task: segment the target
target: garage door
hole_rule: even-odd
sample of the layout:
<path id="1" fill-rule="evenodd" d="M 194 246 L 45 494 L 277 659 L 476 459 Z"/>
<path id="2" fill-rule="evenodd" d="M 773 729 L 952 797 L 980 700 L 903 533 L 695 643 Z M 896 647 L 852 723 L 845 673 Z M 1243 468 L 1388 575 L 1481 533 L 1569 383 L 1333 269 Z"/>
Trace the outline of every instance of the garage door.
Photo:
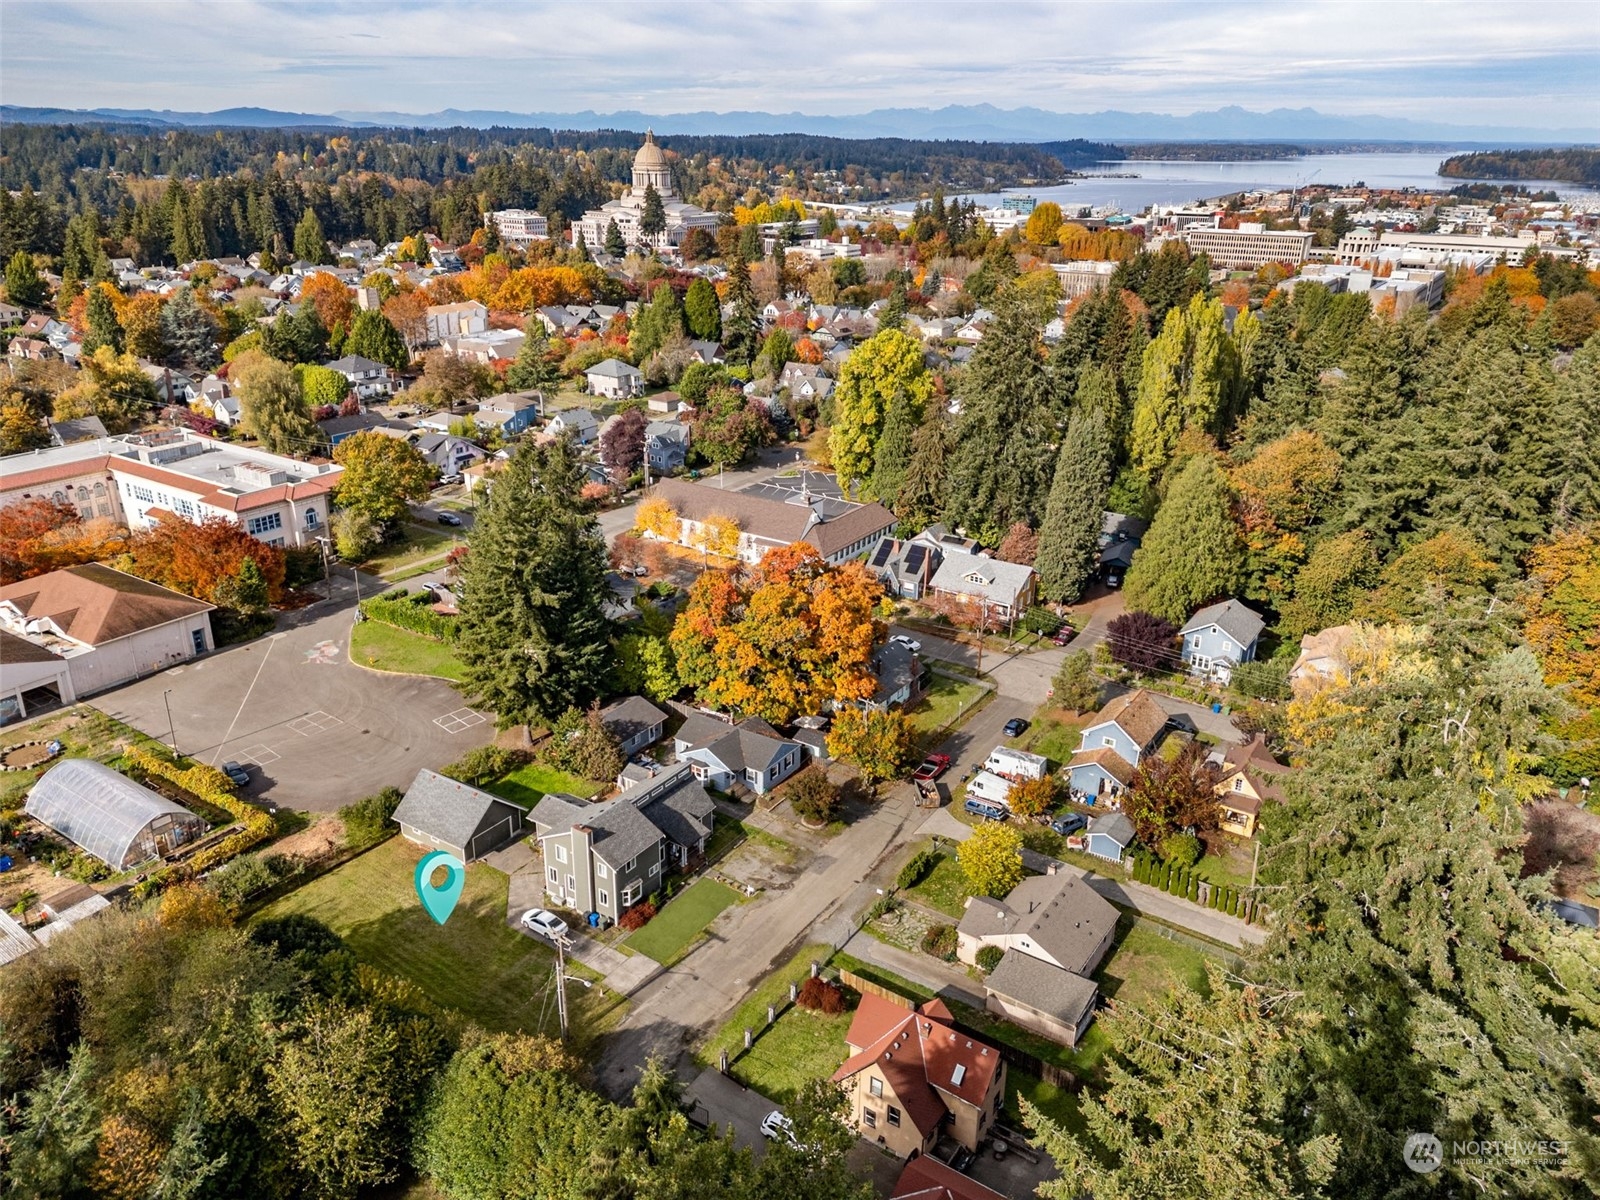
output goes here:
<path id="1" fill-rule="evenodd" d="M 512 818 L 508 817 L 473 837 L 469 849 L 473 858 L 494 848 L 510 836 Z"/>

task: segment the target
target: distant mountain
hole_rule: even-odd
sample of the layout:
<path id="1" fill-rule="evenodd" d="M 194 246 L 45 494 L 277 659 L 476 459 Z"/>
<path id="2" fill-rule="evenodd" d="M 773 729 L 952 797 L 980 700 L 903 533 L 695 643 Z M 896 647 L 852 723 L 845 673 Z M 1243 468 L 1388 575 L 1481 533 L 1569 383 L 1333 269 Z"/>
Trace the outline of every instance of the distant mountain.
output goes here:
<path id="1" fill-rule="evenodd" d="M 654 128 L 659 134 L 728 135 L 767 133 L 802 133 L 849 138 L 889 137 L 1034 142 L 1079 138 L 1127 143 L 1201 141 L 1383 142 L 1482 143 L 1500 146 L 1593 143 L 1594 129 L 1540 129 L 1524 127 L 1476 127 L 1366 115 L 1330 115 L 1308 108 L 1256 112 L 1235 106 L 1185 116 L 1112 110 L 1083 114 L 1057 113 L 1032 107 L 1007 110 L 983 104 L 927 109 L 892 108 L 845 116 L 747 111 L 650 114 L 637 111 L 522 112 L 449 109 L 428 114 L 352 111 L 324 114 L 295 113 L 256 108 L 236 108 L 210 113 L 111 108 L 81 110 L 0 106 L 0 119 L 19 123 L 122 122 L 160 126 L 299 127 L 537 127 L 570 130 Z"/>

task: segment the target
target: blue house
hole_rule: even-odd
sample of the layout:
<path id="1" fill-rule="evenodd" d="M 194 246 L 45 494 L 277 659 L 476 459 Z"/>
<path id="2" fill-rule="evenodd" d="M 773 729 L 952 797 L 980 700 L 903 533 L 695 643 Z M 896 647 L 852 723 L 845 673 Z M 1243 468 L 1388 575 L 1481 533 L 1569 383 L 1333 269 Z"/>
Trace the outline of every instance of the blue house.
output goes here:
<path id="1" fill-rule="evenodd" d="M 1067 763 L 1068 782 L 1073 790 L 1088 796 L 1119 792 L 1130 784 L 1141 759 L 1154 748 L 1168 722 L 1168 715 L 1147 692 L 1133 691 L 1111 700 L 1082 731 L 1080 748 Z"/>
<path id="2" fill-rule="evenodd" d="M 1180 632 L 1182 640 L 1181 656 L 1191 673 L 1226 683 L 1234 667 L 1254 659 L 1259 638 L 1265 624 L 1263 618 L 1237 600 L 1232 599 L 1198 610 Z"/>
<path id="3" fill-rule="evenodd" d="M 1117 863 L 1121 862 L 1128 848 L 1135 840 L 1134 828 L 1128 817 L 1120 811 L 1114 811 L 1093 818 L 1086 829 L 1085 848 L 1090 853 Z"/>
<path id="4" fill-rule="evenodd" d="M 690 426 L 674 420 L 668 421 L 650 421 L 645 429 L 646 440 L 645 451 L 652 471 L 660 473 L 674 470 L 685 466 L 690 437 Z"/>
<path id="5" fill-rule="evenodd" d="M 502 393 L 479 402 L 478 424 L 495 424 L 508 438 L 520 435 L 531 427 L 541 415 L 544 403 L 542 393 L 537 390 Z M 483 418 L 491 414 L 493 418 L 486 422 Z"/>

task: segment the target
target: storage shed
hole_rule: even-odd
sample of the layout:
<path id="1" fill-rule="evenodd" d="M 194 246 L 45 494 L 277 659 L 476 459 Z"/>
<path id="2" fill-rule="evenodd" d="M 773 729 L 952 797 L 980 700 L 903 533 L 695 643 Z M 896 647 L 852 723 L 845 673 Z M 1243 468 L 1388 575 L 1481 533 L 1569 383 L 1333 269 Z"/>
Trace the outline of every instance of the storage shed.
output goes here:
<path id="1" fill-rule="evenodd" d="M 208 827 L 203 818 L 104 765 L 89 759 L 69 758 L 53 766 L 33 785 L 23 811 L 118 871 L 164 855 L 204 835 Z"/>

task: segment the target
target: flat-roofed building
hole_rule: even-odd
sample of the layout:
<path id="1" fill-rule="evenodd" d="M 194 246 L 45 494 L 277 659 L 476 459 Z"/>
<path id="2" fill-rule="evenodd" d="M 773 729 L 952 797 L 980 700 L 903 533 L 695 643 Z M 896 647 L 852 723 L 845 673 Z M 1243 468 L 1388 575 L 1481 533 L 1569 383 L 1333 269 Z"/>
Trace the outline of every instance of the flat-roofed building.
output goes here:
<path id="1" fill-rule="evenodd" d="M 1192 227 L 1183 229 L 1180 235 L 1194 254 L 1205 253 L 1215 266 L 1231 269 L 1255 269 L 1270 263 L 1284 263 L 1298 266 L 1307 259 L 1315 234 L 1301 231 L 1268 231 L 1260 223 L 1243 223 L 1236 229 Z"/>
<path id="2" fill-rule="evenodd" d="M 519 245 L 525 245 L 537 240 L 549 240 L 548 219 L 536 211 L 523 209 L 506 209 L 484 214 L 484 225 L 495 229 L 503 241 Z"/>

